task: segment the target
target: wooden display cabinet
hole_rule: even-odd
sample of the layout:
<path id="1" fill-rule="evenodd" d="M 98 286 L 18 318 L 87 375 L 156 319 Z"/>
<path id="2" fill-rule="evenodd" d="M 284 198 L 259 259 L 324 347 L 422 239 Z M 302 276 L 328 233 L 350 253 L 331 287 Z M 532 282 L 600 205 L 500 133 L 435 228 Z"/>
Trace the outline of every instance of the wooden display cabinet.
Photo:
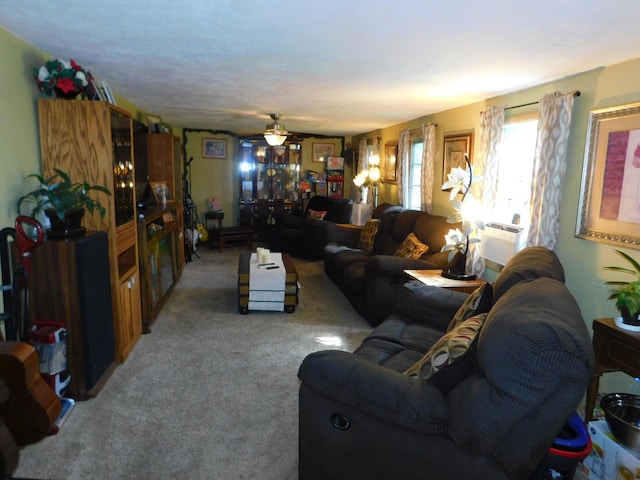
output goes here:
<path id="1" fill-rule="evenodd" d="M 140 273 L 142 279 L 141 292 L 143 333 L 149 333 L 152 324 L 179 280 L 182 271 L 181 252 L 184 252 L 182 237 L 182 212 L 179 202 L 168 202 L 166 206 L 159 205 L 140 216 L 138 222 Z"/>
<path id="2" fill-rule="evenodd" d="M 111 190 L 112 197 L 100 192 L 95 194 L 106 208 L 106 216 L 102 219 L 97 211 L 92 214 L 87 211 L 82 223 L 89 231 L 106 231 L 108 235 L 114 326 L 116 342 L 116 361 L 123 362 L 127 358 L 141 334 L 141 315 L 137 235 L 135 216 L 135 177 L 134 172 L 132 122 L 131 115 L 124 110 L 108 103 L 97 101 L 67 101 L 40 99 L 38 103 L 42 164 L 45 177 L 53 174 L 56 167 L 69 173 L 73 181 L 87 181 L 92 184 L 101 185 Z"/>

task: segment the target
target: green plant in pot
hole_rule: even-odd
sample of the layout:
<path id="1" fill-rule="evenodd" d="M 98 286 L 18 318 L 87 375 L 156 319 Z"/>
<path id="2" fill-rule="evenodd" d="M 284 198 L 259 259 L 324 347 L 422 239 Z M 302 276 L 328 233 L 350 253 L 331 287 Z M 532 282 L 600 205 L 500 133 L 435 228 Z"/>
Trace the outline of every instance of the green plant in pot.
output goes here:
<path id="1" fill-rule="evenodd" d="M 627 254 L 618 250 L 614 251 L 621 256 L 629 263 L 632 268 L 616 266 L 611 266 L 603 267 L 607 270 L 628 274 L 635 277 L 635 281 L 607 281 L 606 283 L 613 286 L 608 298 L 610 300 L 614 300 L 616 307 L 621 314 L 624 323 L 640 327 L 640 265 L 637 261 Z"/>
<path id="2" fill-rule="evenodd" d="M 39 174 L 30 174 L 25 178 L 34 178 L 38 180 L 39 184 L 38 188 L 22 196 L 18 201 L 18 212 L 20 213 L 23 206 L 33 207 L 29 215 L 35 219 L 42 211 L 49 219 L 51 227 L 47 232 L 49 236 L 69 237 L 83 234 L 87 229 L 81 225 L 85 210 L 92 213 L 97 210 L 103 219 L 107 211 L 100 201 L 88 195 L 92 192 L 101 192 L 111 195 L 110 191 L 105 187 L 97 185 L 91 185 L 86 181 L 74 183 L 67 172 L 60 169 L 54 169 L 56 173 L 52 177 L 46 178 Z"/>

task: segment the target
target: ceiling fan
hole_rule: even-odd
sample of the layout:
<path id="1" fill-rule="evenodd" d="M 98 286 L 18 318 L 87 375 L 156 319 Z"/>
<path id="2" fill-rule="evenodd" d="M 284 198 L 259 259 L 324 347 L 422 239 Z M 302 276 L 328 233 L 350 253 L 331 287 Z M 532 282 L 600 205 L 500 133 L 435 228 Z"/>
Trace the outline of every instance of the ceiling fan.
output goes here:
<path id="1" fill-rule="evenodd" d="M 264 137 L 267 142 L 270 146 L 278 146 L 282 145 L 285 141 L 289 133 L 286 129 L 286 127 L 278 122 L 280 115 L 275 113 L 269 114 L 273 121 L 273 123 L 266 125 L 267 130 L 264 133 Z"/>

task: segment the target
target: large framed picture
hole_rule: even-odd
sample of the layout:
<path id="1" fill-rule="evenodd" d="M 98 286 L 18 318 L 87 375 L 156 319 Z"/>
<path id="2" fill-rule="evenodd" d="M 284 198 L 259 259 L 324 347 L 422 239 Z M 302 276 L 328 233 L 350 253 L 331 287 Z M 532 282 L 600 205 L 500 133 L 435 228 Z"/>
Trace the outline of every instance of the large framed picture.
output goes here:
<path id="1" fill-rule="evenodd" d="M 462 133 L 463 134 L 447 135 L 444 136 L 443 156 L 443 183 L 447 182 L 447 176 L 453 168 L 461 167 L 465 171 L 467 167 L 464 155 L 467 154 L 469 158 L 469 162 L 472 163 L 473 145 L 473 131 Z"/>
<path id="2" fill-rule="evenodd" d="M 203 146 L 202 155 L 205 158 L 209 158 L 226 159 L 226 139 L 218 139 L 204 138 L 202 142 Z"/>
<path id="3" fill-rule="evenodd" d="M 335 145 L 331 143 L 312 143 L 312 162 L 326 162 L 327 158 L 334 156 Z"/>
<path id="4" fill-rule="evenodd" d="M 589 112 L 587 134 L 583 166 L 579 208 L 576 229 L 576 237 L 600 242 L 640 249 L 640 103 L 630 104 L 593 110 Z"/>
<path id="5" fill-rule="evenodd" d="M 385 145 L 385 153 L 383 167 L 383 180 L 385 183 L 389 183 L 393 184 L 396 183 L 396 162 L 398 142 L 394 141 L 395 142 L 387 142 Z"/>

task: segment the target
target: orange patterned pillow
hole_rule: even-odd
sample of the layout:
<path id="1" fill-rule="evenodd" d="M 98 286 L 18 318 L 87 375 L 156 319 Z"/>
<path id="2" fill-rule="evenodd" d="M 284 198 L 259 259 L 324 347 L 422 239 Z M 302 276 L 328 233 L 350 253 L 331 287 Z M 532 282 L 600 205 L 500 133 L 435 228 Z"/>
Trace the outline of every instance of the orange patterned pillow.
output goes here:
<path id="1" fill-rule="evenodd" d="M 308 219 L 315 220 L 323 220 L 327 213 L 327 211 L 316 211 L 312 209 L 308 209 Z"/>
<path id="2" fill-rule="evenodd" d="M 368 251 L 372 251 L 374 246 L 375 238 L 379 230 L 380 224 L 380 219 L 369 219 L 366 223 L 360 234 L 357 244 L 357 248 L 362 249 Z"/>
<path id="3" fill-rule="evenodd" d="M 411 232 L 405 239 L 401 245 L 394 254 L 394 256 L 399 256 L 410 259 L 419 259 L 423 255 L 428 252 L 429 246 L 423 243 Z"/>

